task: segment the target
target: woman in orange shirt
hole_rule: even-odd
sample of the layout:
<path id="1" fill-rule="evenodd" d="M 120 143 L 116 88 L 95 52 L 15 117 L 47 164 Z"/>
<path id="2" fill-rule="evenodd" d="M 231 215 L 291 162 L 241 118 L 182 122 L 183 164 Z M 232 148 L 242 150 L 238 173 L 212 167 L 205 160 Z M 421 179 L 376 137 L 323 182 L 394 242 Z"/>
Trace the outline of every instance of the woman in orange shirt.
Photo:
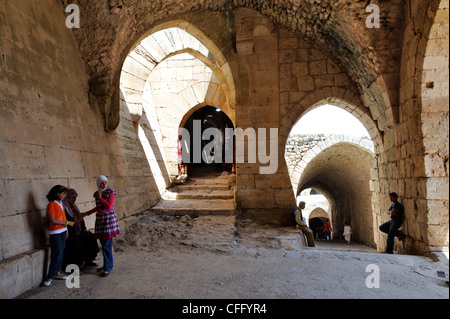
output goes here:
<path id="1" fill-rule="evenodd" d="M 65 216 L 63 202 L 67 194 L 67 190 L 64 186 L 56 185 L 50 191 L 47 196 L 49 203 L 47 207 L 47 213 L 50 222 L 49 227 L 49 233 L 51 248 L 51 260 L 47 278 L 43 286 L 49 286 L 55 278 L 63 280 L 68 278 L 61 273 L 61 269 L 63 258 L 63 254 L 65 247 L 65 242 L 67 238 L 67 225 L 73 226 L 74 222 L 68 222 Z"/>

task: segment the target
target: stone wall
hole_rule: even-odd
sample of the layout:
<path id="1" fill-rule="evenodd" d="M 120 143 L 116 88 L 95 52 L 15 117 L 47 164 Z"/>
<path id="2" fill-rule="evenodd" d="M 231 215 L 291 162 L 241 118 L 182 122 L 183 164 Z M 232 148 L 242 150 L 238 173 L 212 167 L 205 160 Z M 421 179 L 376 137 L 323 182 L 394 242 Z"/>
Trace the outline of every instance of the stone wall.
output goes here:
<path id="1" fill-rule="evenodd" d="M 0 11 L 0 149 L 0 238 L 0 298 L 10 298 L 40 284 L 46 273 L 48 253 L 47 248 L 48 242 L 46 212 L 47 201 L 45 196 L 53 185 L 60 184 L 76 189 L 79 194 L 78 203 L 81 210 L 85 211 L 94 207 L 93 194 L 96 189 L 96 177 L 101 174 L 108 176 L 112 187 L 116 189 L 118 194 L 115 206 L 122 232 L 126 231 L 127 225 L 133 222 L 133 215 L 147 209 L 157 202 L 160 196 L 152 177 L 152 173 L 132 122 L 127 120 L 128 114 L 123 114 L 124 119 L 114 133 L 105 132 L 103 118 L 99 110 L 89 104 L 89 84 L 85 66 L 72 33 L 65 25 L 65 15 L 58 4 L 51 0 L 37 1 L 4 1 Z M 87 219 L 88 227 L 93 227 L 95 215 Z"/>
<path id="2" fill-rule="evenodd" d="M 400 103 L 400 123 L 395 129 L 395 135 L 389 143 L 388 155 L 391 159 L 390 174 L 392 189 L 396 188 L 401 196 L 406 212 L 405 229 L 409 236 L 405 247 L 408 251 L 420 253 L 432 250 L 448 250 L 448 218 L 449 210 L 448 147 L 449 143 L 448 118 L 448 61 L 449 57 L 448 42 L 448 16 L 449 8 L 448 1 L 422 1 L 414 5 L 408 4 L 403 42 L 404 49 L 402 53 Z"/>
<path id="3" fill-rule="evenodd" d="M 278 128 L 278 137 L 267 134 L 267 143 L 277 138 L 278 170 L 272 175 L 260 175 L 261 162 L 238 164 L 236 202 L 244 216 L 266 223 L 282 224 L 291 222 L 290 213 L 296 202 L 285 156 L 285 148 L 291 128 L 305 112 L 324 102 L 350 110 L 366 126 L 374 145 L 374 155 L 359 146 L 344 142 L 333 145 L 314 157 L 305 168 L 297 189 L 314 185 L 335 201 L 333 205 L 336 226 L 342 224 L 344 218 L 358 219 L 351 211 L 371 212 L 355 228 L 360 235 L 371 232 L 380 251 L 385 241 L 385 235 L 378 232 L 378 225 L 387 220 L 388 192 L 397 191 L 406 211 L 405 231 L 408 237 L 402 251 L 421 254 L 430 250 L 448 250 L 448 43 L 448 5 L 448 1 L 433 0 L 408 2 L 398 0 L 381 3 L 383 26 L 368 31 L 363 22 L 365 18 L 364 2 L 338 1 L 283 2 L 242 0 L 154 1 L 72 1 L 80 5 L 83 27 L 75 31 L 65 28 L 64 6 L 68 4 L 67 0 L 19 1 L 6 0 L 0 10 L 0 194 L 0 254 L 1 296 L 12 297 L 41 282 L 45 272 L 47 239 L 45 213 L 47 192 L 55 183 L 77 188 L 81 210 L 91 209 L 96 175 L 105 174 L 118 193 L 116 208 L 122 229 L 133 220 L 133 215 L 149 208 L 157 202 L 168 178 L 163 154 L 157 152 L 158 139 L 152 126 L 153 114 L 132 107 L 135 100 L 119 86 L 124 63 L 133 47 L 149 34 L 166 28 L 178 26 L 206 45 L 213 58 L 209 67 L 215 72 L 238 128 Z M 355 174 L 355 151 L 362 159 Z M 356 185 L 367 183 L 362 197 Z M 144 93 L 146 80 L 144 76 L 140 88 Z"/>

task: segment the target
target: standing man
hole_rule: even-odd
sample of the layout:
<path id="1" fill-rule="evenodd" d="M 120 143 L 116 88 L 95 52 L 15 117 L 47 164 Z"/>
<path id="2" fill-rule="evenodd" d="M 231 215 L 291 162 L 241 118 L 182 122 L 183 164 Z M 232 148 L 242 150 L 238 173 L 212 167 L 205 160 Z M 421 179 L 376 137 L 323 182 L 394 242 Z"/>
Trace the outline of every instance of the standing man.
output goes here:
<path id="1" fill-rule="evenodd" d="M 391 220 L 379 226 L 379 230 L 387 234 L 387 244 L 385 253 L 389 254 L 393 254 L 394 239 L 396 235 L 399 239 L 403 239 L 403 235 L 399 229 L 403 223 L 404 217 L 404 210 L 403 205 L 398 202 L 398 195 L 394 192 L 389 194 L 389 198 L 392 203 L 387 213 L 391 216 Z"/>
<path id="2" fill-rule="evenodd" d="M 299 204 L 299 207 L 296 207 L 293 212 L 293 215 L 297 229 L 301 230 L 302 232 L 306 237 L 308 242 L 308 246 L 311 247 L 315 247 L 314 238 L 312 230 L 308 228 L 308 227 L 303 221 L 302 211 L 301 210 L 305 208 L 306 203 L 302 200 Z"/>

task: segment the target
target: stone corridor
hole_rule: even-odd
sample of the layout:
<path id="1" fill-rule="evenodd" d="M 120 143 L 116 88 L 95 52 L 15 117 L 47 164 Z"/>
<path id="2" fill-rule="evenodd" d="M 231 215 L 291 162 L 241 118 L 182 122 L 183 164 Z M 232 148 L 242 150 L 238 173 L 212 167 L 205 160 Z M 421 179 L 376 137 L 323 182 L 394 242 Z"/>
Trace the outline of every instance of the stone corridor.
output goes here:
<path id="1" fill-rule="evenodd" d="M 395 273 L 415 269 L 416 260 L 424 268 L 421 257 L 448 253 L 449 234 L 449 22 L 449 0 L 410 1 L 288 0 L 91 0 L 0 0 L 0 298 L 13 298 L 40 286 L 49 263 L 49 239 L 46 195 L 54 185 L 64 185 L 78 191 L 77 205 L 83 213 L 95 207 L 96 177 L 104 174 L 117 193 L 114 207 L 122 234 L 115 241 L 124 244 L 119 269 L 127 269 L 128 250 L 140 249 L 125 241 L 144 213 L 153 211 L 165 218 L 233 218 L 273 229 L 293 229 L 291 212 L 298 204 L 298 195 L 309 188 L 321 193 L 327 200 L 329 211 L 325 211 L 339 237 L 344 221 L 351 222 L 355 241 L 382 252 L 386 246 L 386 235 L 377 227 L 388 220 L 389 192 L 396 192 L 405 210 L 404 241 L 395 240 L 396 256 L 365 255 L 314 253 L 300 247 L 298 259 L 279 250 L 269 265 L 281 268 L 279 275 L 258 264 L 276 288 L 273 292 L 262 278 L 249 273 L 255 256 L 243 253 L 239 271 L 214 279 L 214 273 L 196 296 L 202 297 L 209 288 L 214 295 L 232 296 L 221 290 L 229 280 L 237 294 L 258 297 L 338 297 L 330 290 L 311 295 L 310 285 L 299 285 L 292 294 L 284 291 L 278 277 L 295 279 L 314 272 L 314 263 L 331 258 L 342 265 L 373 258 L 381 264 L 400 263 Z M 371 141 L 334 136 L 317 142 L 310 148 L 298 146 L 292 129 L 304 116 L 326 104 L 347 112 L 363 125 Z M 187 296 L 161 281 L 167 277 L 158 272 L 146 278 L 159 283 L 138 296 L 153 297 Z M 180 262 L 181 257 L 150 251 L 143 259 L 158 260 L 161 272 L 168 264 Z M 232 257 L 224 261 L 213 254 L 195 262 L 232 265 Z M 193 175 L 203 169 L 213 169 L 216 182 L 204 181 Z M 412 286 L 400 284 L 383 289 L 384 296 L 401 288 L 411 292 Z M 97 216 L 84 217 L 87 227 L 93 230 Z M 182 251 L 182 256 L 201 256 L 201 250 Z M 87 298 L 100 287 L 94 286 L 82 292 Z M 354 296 L 350 282 L 343 288 L 349 296 Z M 186 266 L 187 272 L 197 276 L 194 264 Z M 187 273 L 180 263 L 170 270 Z M 133 267 L 147 264 L 138 258 Z M 220 223 L 205 231 L 208 236 Z M 324 274 L 333 271 L 324 263 Z M 238 286 L 242 277 L 249 285 Z M 334 278 L 335 288 L 343 283 Z M 300 270 L 290 274 L 289 267 Z M 377 298 L 375 291 L 366 296 Z M 187 178 L 186 186 L 178 183 Z"/>

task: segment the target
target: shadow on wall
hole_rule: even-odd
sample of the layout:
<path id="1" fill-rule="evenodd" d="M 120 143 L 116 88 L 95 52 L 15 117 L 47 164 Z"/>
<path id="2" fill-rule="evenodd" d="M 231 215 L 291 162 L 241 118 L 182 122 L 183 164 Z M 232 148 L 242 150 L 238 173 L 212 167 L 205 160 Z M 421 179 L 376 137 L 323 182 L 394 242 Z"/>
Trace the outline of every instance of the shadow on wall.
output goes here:
<path id="1" fill-rule="evenodd" d="M 44 251 L 43 270 L 43 279 L 47 274 L 48 265 L 49 257 L 49 249 L 44 249 L 49 246 L 48 227 L 49 221 L 45 210 L 43 216 L 41 210 L 37 207 L 35 199 L 34 194 L 30 192 L 28 196 L 28 201 L 27 208 L 28 214 L 26 214 L 27 218 L 28 227 L 31 231 L 32 241 L 34 245 L 33 249 L 37 250 L 38 249 L 43 249 Z"/>

